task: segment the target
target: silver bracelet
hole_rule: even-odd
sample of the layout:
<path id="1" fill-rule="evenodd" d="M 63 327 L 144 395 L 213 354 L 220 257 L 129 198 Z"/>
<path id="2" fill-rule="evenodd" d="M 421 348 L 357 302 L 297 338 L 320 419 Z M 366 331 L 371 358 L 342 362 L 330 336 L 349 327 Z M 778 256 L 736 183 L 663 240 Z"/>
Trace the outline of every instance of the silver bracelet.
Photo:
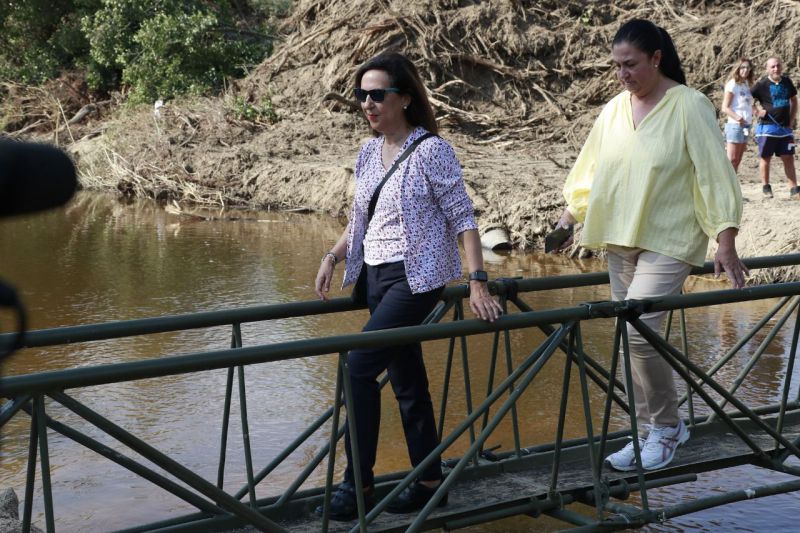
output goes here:
<path id="1" fill-rule="evenodd" d="M 335 266 L 338 262 L 338 258 L 335 253 L 331 251 L 324 253 L 322 260 L 324 261 L 326 257 L 328 257 L 329 256 L 333 258 L 333 265 Z"/>

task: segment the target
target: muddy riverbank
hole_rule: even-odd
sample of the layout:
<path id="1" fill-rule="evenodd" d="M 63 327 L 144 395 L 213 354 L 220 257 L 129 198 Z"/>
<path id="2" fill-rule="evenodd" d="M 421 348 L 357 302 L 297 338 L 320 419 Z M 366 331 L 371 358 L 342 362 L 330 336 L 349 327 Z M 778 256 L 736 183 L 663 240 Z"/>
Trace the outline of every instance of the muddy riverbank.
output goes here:
<path id="1" fill-rule="evenodd" d="M 402 50 L 414 59 L 423 74 L 444 136 L 456 147 L 483 231 L 501 227 L 517 249 L 536 250 L 563 207 L 560 189 L 599 107 L 620 90 L 609 61 L 609 43 L 621 21 L 646 16 L 667 28 L 674 38 L 691 86 L 703 91 L 718 107 L 730 65 L 743 53 L 759 65 L 770 53 L 783 56 L 788 76 L 799 76 L 800 9 L 795 3 L 763 1 L 714 3 L 679 1 L 642 4 L 638 2 L 485 2 L 457 5 L 444 0 L 390 2 L 298 0 L 283 22 L 274 54 L 219 97 L 169 101 L 155 113 L 152 106 L 121 110 L 48 134 L 76 155 L 84 187 L 118 191 L 121 195 L 159 198 L 175 210 L 189 211 L 192 205 L 231 206 L 322 212 L 345 219 L 353 186 L 353 163 L 359 146 L 370 134 L 350 96 L 354 69 L 367 58 L 384 49 Z M 774 200 L 762 199 L 754 145 L 741 164 L 740 177 L 746 200 L 739 242 L 740 254 L 745 257 L 792 253 L 800 250 L 800 202 L 789 200 L 787 183 L 777 162 L 773 163 Z M 752 282 L 800 279 L 800 268 L 760 274 Z M 732 29 L 730 20 L 749 21 Z"/>

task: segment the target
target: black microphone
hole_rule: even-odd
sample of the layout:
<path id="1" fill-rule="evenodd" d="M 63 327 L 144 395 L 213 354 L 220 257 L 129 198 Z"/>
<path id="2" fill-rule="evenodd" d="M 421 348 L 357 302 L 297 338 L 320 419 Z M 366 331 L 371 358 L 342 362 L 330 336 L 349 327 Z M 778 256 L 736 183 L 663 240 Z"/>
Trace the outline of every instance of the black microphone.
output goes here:
<path id="1" fill-rule="evenodd" d="M 72 197 L 77 187 L 76 171 L 71 159 L 59 149 L 41 144 L 27 143 L 0 140 L 0 217 L 9 216 L 38 211 L 63 205 Z"/>

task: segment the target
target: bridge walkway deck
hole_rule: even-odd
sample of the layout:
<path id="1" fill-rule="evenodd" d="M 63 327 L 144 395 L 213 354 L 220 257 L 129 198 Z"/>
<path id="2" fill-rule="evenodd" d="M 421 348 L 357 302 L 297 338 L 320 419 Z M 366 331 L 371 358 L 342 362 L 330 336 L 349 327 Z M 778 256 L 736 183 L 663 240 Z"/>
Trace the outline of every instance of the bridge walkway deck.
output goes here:
<path id="1" fill-rule="evenodd" d="M 558 513 L 563 521 L 565 515 L 550 507 L 554 502 L 549 495 L 554 452 L 549 451 L 492 462 L 482 459 L 480 464 L 465 471 L 450 492 L 448 504 L 433 513 L 425 523 L 425 528 L 450 530 L 485 521 L 487 512 L 497 518 L 522 514 Z M 745 464 L 759 464 L 759 458 L 726 424 L 717 421 L 706 424 L 702 423 L 691 428 L 692 436 L 686 444 L 680 447 L 670 467 L 645 474 L 646 481 L 656 487 L 661 479 L 666 483 L 692 480 L 692 475 Z M 588 458 L 586 443 L 562 449 L 557 490 L 564 503 L 579 502 L 591 504 L 594 484 Z M 283 520 L 278 516 L 271 517 L 291 532 L 319 532 L 321 520 L 312 511 L 322 500 L 321 495 L 311 495 L 294 502 L 301 519 Z M 601 475 L 604 481 L 618 496 L 625 498 L 636 491 L 638 482 L 636 472 L 617 472 L 604 465 Z M 369 525 L 369 531 L 382 532 L 405 531 L 416 516 L 383 513 Z M 738 423 L 761 449 L 768 453 L 777 453 L 773 439 L 748 420 L 739 419 Z M 794 441 L 800 438 L 800 409 L 787 413 L 783 435 Z M 358 522 L 331 522 L 329 532 L 342 532 L 357 528 Z M 625 445 L 629 439 L 622 437 L 607 442 L 609 454 Z M 377 486 L 378 498 L 387 493 L 394 483 L 388 482 Z M 763 418 L 773 426 L 776 416 Z M 631 518 L 638 508 L 630 507 Z M 268 517 L 270 513 L 268 508 L 263 510 Z M 589 522 L 596 517 L 585 516 Z M 584 506 L 583 513 L 590 509 Z"/>

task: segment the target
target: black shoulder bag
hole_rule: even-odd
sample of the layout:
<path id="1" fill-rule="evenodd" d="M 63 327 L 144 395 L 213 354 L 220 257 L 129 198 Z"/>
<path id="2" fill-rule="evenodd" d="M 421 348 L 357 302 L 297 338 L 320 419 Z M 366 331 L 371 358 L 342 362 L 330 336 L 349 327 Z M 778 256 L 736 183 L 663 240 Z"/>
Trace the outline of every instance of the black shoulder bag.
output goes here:
<path id="1" fill-rule="evenodd" d="M 422 142 L 427 139 L 436 136 L 432 133 L 428 132 L 416 139 L 395 161 L 382 180 L 375 189 L 369 202 L 367 228 L 373 217 L 379 196 L 384 185 L 397 169 L 402 162 L 405 161 Z M 363 305 L 367 304 L 367 268 L 366 263 L 362 263 L 359 276 L 352 293 L 352 298 L 355 303 Z"/>

